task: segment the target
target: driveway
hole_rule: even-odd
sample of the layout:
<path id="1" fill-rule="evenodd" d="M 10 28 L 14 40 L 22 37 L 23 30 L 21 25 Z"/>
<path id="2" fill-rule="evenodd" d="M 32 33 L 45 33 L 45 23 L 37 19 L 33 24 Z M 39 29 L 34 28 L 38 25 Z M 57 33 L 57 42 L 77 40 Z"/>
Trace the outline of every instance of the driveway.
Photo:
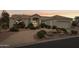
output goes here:
<path id="1" fill-rule="evenodd" d="M 24 43 L 29 44 L 29 43 L 38 41 L 40 40 L 36 40 L 34 37 L 34 35 L 35 35 L 37 31 L 42 30 L 51 31 L 49 30 L 44 29 L 41 29 L 37 30 L 23 30 L 22 32 L 22 30 L 18 32 L 14 32 L 15 34 L 10 35 L 4 40 L 0 42 L 0 48 L 2 44 L 2 46 L 6 45 L 11 46 L 20 44 Z M 7 34 L 6 32 L 5 34 Z M 5 36 L 4 35 L 4 37 L 5 37 Z"/>
<path id="2" fill-rule="evenodd" d="M 34 36 L 34 35 L 36 31 L 32 30 L 28 30 L 26 31 L 16 32 L 16 34 L 12 35 L 5 40 L 1 42 L 0 41 L 0 45 L 11 45 L 23 43 L 27 43 L 36 41 L 33 36 Z"/>

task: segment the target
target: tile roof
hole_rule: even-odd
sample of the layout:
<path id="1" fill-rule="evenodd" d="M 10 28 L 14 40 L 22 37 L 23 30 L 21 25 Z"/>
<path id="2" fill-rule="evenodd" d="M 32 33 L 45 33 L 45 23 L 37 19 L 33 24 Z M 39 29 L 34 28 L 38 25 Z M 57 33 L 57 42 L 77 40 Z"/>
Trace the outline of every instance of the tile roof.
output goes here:
<path id="1" fill-rule="evenodd" d="M 66 17 L 58 15 L 54 15 L 56 16 L 53 16 L 49 19 L 54 20 L 73 20 L 73 18 Z"/>

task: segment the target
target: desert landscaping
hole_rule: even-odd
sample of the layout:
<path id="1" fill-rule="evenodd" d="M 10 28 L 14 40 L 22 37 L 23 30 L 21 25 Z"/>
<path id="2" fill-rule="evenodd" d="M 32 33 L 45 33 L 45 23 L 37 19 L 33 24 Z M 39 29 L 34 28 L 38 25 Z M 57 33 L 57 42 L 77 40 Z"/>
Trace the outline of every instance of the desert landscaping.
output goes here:
<path id="1" fill-rule="evenodd" d="M 79 37 L 79 31 L 78 20 L 79 18 L 78 17 L 74 18 L 77 19 L 77 23 L 76 21 L 71 21 L 74 19 L 70 18 L 61 16 L 57 15 L 56 15 L 52 17 L 46 17 L 40 16 L 37 14 L 31 15 L 33 16 L 28 16 L 28 17 L 25 15 L 14 15 L 11 17 L 9 17 L 9 14 L 5 11 L 3 11 L 2 14 L 2 18 L 0 18 L 0 47 L 16 47 L 25 46 L 38 43 L 50 41 L 54 41 L 68 38 L 73 37 Z M 30 17 L 30 21 L 29 19 Z"/>
<path id="2" fill-rule="evenodd" d="M 68 34 L 64 34 L 60 33 L 62 34 L 58 33 L 52 33 L 57 31 L 56 30 L 50 29 L 46 29 L 42 28 L 42 29 L 33 30 L 27 29 L 20 29 L 20 31 L 18 32 L 11 32 L 7 30 L 8 31 L 4 31 L 0 33 L 0 45 L 4 45 L 8 45 L 8 47 L 13 47 L 11 46 L 15 47 L 13 46 L 17 47 L 21 45 L 21 46 L 26 45 L 32 44 L 33 42 L 33 44 L 39 42 L 43 42 L 53 40 L 60 40 L 62 38 L 66 38 L 75 36 L 79 36 L 79 34 L 75 35 Z M 47 35 L 43 38 L 36 38 L 36 33 L 40 31 L 41 30 L 45 30 L 47 33 Z M 5 47 L 6 46 L 4 46 L 4 47 Z"/>

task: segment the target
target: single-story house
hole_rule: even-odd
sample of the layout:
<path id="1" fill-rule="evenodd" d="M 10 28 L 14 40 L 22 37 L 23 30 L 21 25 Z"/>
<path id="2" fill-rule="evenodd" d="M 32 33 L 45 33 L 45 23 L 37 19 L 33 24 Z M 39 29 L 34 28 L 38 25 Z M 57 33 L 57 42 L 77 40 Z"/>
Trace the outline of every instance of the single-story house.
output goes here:
<path id="1" fill-rule="evenodd" d="M 61 28 L 70 28 L 72 24 L 73 19 L 68 17 L 61 16 L 57 15 L 50 17 L 45 16 L 41 16 L 37 14 L 33 14 L 35 15 L 12 15 L 10 18 L 9 26 L 10 28 L 14 26 L 13 25 L 17 22 L 17 23 L 22 22 L 24 22 L 26 27 L 27 27 L 29 23 L 31 23 L 35 26 L 37 26 L 41 24 L 42 23 L 44 23 L 51 26 L 52 27 L 53 26 L 57 26 Z"/>

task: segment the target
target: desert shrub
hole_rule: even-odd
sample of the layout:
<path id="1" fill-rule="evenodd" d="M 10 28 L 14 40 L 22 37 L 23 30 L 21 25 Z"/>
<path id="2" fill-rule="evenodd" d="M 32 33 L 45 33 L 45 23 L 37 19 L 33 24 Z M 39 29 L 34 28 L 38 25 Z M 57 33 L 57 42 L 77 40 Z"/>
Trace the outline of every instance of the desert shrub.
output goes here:
<path id="1" fill-rule="evenodd" d="M 14 32 L 18 32 L 19 30 L 18 26 L 16 25 L 18 24 L 14 24 L 14 25 L 11 29 L 10 27 L 10 31 Z"/>
<path id="2" fill-rule="evenodd" d="M 25 27 L 25 29 L 28 29 L 28 27 Z"/>
<path id="3" fill-rule="evenodd" d="M 0 24 L 0 31 L 1 33 L 2 26 Z"/>
<path id="4" fill-rule="evenodd" d="M 11 27 L 13 28 L 10 28 L 10 31 L 14 32 L 18 32 L 19 30 L 19 29 L 15 27 Z"/>
<path id="5" fill-rule="evenodd" d="M 1 24 L 1 25 L 3 29 L 7 29 L 8 27 L 7 23 L 5 23 Z"/>
<path id="6" fill-rule="evenodd" d="M 46 25 L 46 28 L 49 29 L 52 27 L 50 25 Z"/>
<path id="7" fill-rule="evenodd" d="M 61 33 L 61 29 L 60 28 L 56 28 L 57 33 Z"/>
<path id="8" fill-rule="evenodd" d="M 37 26 L 36 29 L 40 29 L 40 26 Z"/>
<path id="9" fill-rule="evenodd" d="M 76 21 L 73 21 L 72 24 L 72 26 L 77 26 L 77 25 Z"/>
<path id="10" fill-rule="evenodd" d="M 25 28 L 25 23 L 23 22 L 19 22 L 21 23 L 17 24 L 18 28 Z"/>
<path id="11" fill-rule="evenodd" d="M 44 23 L 41 23 L 40 27 L 43 28 L 45 28 L 50 29 L 51 27 L 51 26 Z"/>
<path id="12" fill-rule="evenodd" d="M 71 30 L 71 34 L 78 34 L 78 31 L 74 30 Z"/>
<path id="13" fill-rule="evenodd" d="M 57 26 L 53 26 L 52 29 L 57 29 Z"/>
<path id="14" fill-rule="evenodd" d="M 45 23 L 41 23 L 40 27 L 43 28 L 47 27 L 46 26 L 46 24 Z"/>
<path id="15" fill-rule="evenodd" d="M 33 27 L 35 26 L 31 23 L 29 23 L 28 26 L 29 29 L 36 29 L 36 27 Z"/>
<path id="16" fill-rule="evenodd" d="M 41 39 L 45 37 L 46 31 L 44 30 L 40 30 L 40 31 L 36 33 L 38 34 L 36 34 L 38 38 L 40 38 Z"/>
<path id="17" fill-rule="evenodd" d="M 60 28 L 64 33 L 68 33 L 66 29 L 64 28 Z"/>

